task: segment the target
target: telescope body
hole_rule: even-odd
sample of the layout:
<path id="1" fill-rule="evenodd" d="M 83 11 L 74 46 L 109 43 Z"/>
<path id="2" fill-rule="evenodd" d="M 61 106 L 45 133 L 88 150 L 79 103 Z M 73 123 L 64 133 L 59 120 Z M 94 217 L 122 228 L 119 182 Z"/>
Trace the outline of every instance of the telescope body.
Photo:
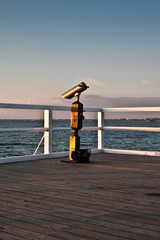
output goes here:
<path id="1" fill-rule="evenodd" d="M 72 98 L 76 95 L 78 95 L 82 92 L 86 90 L 88 87 L 84 82 L 81 82 L 81 83 L 71 89 L 63 94 L 62 97 L 63 98 L 71 99 Z"/>

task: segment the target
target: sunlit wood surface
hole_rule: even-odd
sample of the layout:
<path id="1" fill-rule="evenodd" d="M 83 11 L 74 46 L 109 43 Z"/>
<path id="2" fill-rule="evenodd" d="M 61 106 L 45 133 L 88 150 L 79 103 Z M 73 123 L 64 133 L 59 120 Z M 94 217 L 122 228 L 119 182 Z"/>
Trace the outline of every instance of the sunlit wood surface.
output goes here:
<path id="1" fill-rule="evenodd" d="M 0 165 L 0 240 L 6 240 L 33 239 L 37 240 L 41 239 L 48 240 L 46 239 L 56 240 L 60 239 L 69 240 L 86 240 L 90 239 L 105 240 L 138 239 L 148 240 L 152 239 L 156 240 L 160 239 L 160 157 L 153 157 L 126 155 L 110 154 L 96 154 L 91 156 L 91 161 L 87 164 L 79 164 L 63 163 L 59 159 L 34 161 L 8 164 Z"/>

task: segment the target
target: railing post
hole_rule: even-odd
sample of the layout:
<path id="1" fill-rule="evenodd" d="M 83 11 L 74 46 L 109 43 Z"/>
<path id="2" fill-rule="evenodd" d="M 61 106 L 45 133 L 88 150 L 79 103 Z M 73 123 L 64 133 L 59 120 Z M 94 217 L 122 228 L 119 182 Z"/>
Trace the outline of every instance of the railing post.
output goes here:
<path id="1" fill-rule="evenodd" d="M 46 110 L 44 110 L 44 128 L 48 128 L 48 132 L 47 130 L 44 134 L 44 154 L 51 154 L 52 152 L 52 110 L 50 109 Z"/>
<path id="2" fill-rule="evenodd" d="M 104 123 L 104 112 L 98 112 L 98 127 L 102 128 L 99 130 L 98 131 L 98 149 L 99 149 L 103 150 L 104 146 L 104 129 L 103 131 Z"/>

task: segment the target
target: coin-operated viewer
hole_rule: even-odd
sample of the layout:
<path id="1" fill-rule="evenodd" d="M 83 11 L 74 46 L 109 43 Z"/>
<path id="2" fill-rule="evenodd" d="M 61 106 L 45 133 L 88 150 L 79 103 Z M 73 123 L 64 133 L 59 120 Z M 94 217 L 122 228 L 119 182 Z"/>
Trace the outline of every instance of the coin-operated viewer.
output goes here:
<path id="1" fill-rule="evenodd" d="M 72 103 L 71 108 L 71 123 L 70 125 L 72 129 L 73 136 L 70 136 L 70 140 L 69 157 L 69 162 L 79 163 L 80 162 L 89 162 L 89 159 L 91 151 L 90 149 L 80 149 L 80 137 L 78 136 L 78 132 L 82 127 L 84 118 L 83 113 L 83 105 L 80 101 L 79 103 L 80 94 L 88 88 L 90 88 L 83 82 L 81 82 L 81 83 L 71 89 L 63 94 L 62 97 L 63 98 L 72 99 L 70 98 L 76 97 L 76 101 Z"/>

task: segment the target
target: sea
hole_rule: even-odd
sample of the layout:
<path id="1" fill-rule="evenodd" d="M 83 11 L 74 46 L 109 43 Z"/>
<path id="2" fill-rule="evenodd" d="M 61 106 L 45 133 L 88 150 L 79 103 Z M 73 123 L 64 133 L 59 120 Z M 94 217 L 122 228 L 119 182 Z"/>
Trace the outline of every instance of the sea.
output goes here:
<path id="1" fill-rule="evenodd" d="M 148 151 L 160 151 L 160 132 L 128 131 L 110 131 L 104 131 L 104 147 L 111 149 L 137 150 Z M 0 158 L 5 157 L 31 155 L 34 153 L 40 141 L 43 136 L 43 133 L 0 133 Z M 0 128 L 30 128 L 43 127 L 43 120 L 0 120 Z M 53 152 L 60 152 L 69 150 L 69 136 L 72 135 L 70 131 L 53 131 Z M 142 127 L 160 127 L 160 121 L 124 121 L 117 120 L 111 121 L 105 121 L 105 126 L 119 126 Z M 80 138 L 80 142 L 81 148 L 86 148 L 93 149 L 97 148 L 97 131 L 79 131 Z M 70 120 L 53 120 L 53 127 L 70 127 Z M 83 125 L 84 127 L 88 127 L 97 126 L 97 120 L 84 120 Z M 42 142 L 36 154 L 42 154 L 44 146 Z"/>

